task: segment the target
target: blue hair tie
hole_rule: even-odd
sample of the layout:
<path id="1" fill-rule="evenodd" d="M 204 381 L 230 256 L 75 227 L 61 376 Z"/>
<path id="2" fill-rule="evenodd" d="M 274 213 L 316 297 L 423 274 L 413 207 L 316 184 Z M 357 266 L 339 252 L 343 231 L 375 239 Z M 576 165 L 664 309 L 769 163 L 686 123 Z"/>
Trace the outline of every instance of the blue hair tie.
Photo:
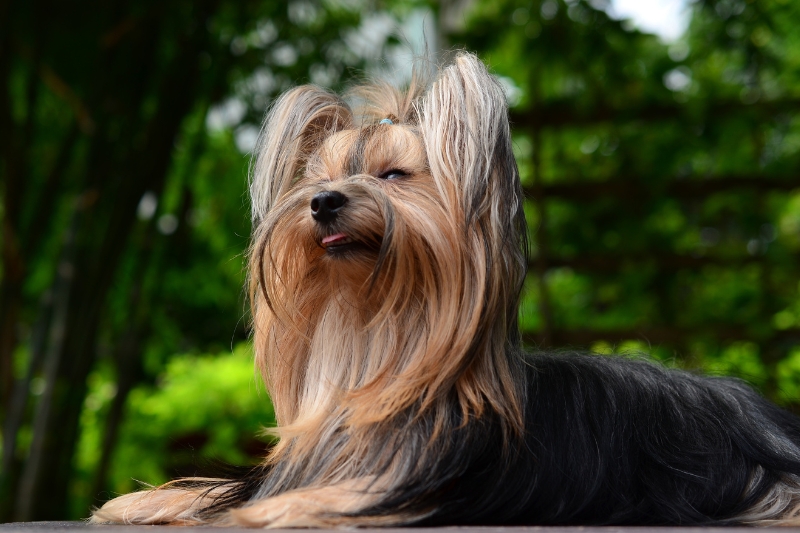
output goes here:
<path id="1" fill-rule="evenodd" d="M 384 118 L 378 123 L 381 124 L 385 124 L 392 125 L 394 124 L 392 120 L 388 118 Z"/>

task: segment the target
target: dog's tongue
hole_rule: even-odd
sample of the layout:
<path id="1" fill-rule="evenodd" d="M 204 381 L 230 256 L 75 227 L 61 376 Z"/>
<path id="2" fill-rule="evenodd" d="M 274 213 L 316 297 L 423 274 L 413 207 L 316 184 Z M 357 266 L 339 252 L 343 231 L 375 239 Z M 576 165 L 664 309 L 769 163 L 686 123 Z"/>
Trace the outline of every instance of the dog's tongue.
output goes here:
<path id="1" fill-rule="evenodd" d="M 326 237 L 321 240 L 322 244 L 329 244 L 334 243 L 340 240 L 347 238 L 347 236 L 343 233 L 336 233 L 338 234 L 331 235 Z"/>

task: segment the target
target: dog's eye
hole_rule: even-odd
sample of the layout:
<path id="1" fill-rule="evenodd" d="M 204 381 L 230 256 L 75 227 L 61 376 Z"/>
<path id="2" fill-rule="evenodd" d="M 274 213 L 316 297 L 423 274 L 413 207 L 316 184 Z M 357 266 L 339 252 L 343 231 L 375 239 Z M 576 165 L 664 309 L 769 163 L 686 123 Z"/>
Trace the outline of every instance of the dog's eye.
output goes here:
<path id="1" fill-rule="evenodd" d="M 379 179 L 388 180 L 396 179 L 404 177 L 408 175 L 406 172 L 400 169 L 392 169 L 381 173 L 378 177 Z"/>

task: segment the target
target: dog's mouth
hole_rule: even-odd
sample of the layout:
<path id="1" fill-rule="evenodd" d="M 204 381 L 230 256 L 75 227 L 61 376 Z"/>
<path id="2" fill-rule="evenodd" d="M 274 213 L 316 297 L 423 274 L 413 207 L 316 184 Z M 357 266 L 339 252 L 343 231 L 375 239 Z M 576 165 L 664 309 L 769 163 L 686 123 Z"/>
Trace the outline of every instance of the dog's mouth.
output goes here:
<path id="1" fill-rule="evenodd" d="M 347 252 L 361 250 L 365 250 L 369 248 L 366 243 L 354 239 L 349 235 L 340 232 L 325 237 L 321 239 L 320 244 L 326 251 L 328 254 L 335 255 Z"/>

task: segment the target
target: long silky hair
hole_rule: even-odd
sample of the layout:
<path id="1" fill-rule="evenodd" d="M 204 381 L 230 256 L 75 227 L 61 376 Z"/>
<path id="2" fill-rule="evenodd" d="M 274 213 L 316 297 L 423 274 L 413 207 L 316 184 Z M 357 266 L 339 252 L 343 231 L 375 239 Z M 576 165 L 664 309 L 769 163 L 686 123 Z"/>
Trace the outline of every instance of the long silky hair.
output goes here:
<path id="1" fill-rule="evenodd" d="M 516 314 L 527 261 L 522 189 L 512 151 L 505 96 L 500 85 L 476 56 L 460 52 L 427 83 L 417 75 L 404 92 L 381 82 L 358 87 L 350 93 L 360 104 L 355 111 L 340 97 L 316 86 L 300 86 L 282 95 L 267 114 L 257 147 L 250 185 L 254 231 L 249 258 L 249 280 L 256 365 L 262 373 L 276 411 L 278 442 L 262 465 L 236 480 L 181 479 L 151 491 L 116 498 L 95 513 L 94 519 L 143 523 L 232 523 L 255 526 L 359 524 L 410 523 L 435 511 L 431 497 L 454 479 L 471 454 L 492 442 L 509 457 L 521 444 L 524 428 L 526 383 Z M 315 194 L 333 190 L 347 197 L 347 207 L 330 228 L 315 224 L 308 206 Z M 324 231 L 343 231 L 362 246 L 360 252 L 331 258 L 320 244 Z M 402 179 L 381 179 L 391 169 L 402 169 Z"/>
<path id="2" fill-rule="evenodd" d="M 405 480 L 403 469 L 420 458 L 404 457 L 409 430 L 423 438 L 422 451 L 450 437 L 454 428 L 491 415 L 509 439 L 522 434 L 524 385 L 520 382 L 517 307 L 525 270 L 525 228 L 520 181 L 511 149 L 506 103 L 502 88 L 475 56 L 461 53 L 427 88 L 415 78 L 405 93 L 386 85 L 363 86 L 356 91 L 365 106 L 355 114 L 341 98 L 315 86 L 301 86 L 280 97 L 265 121 L 250 187 L 255 231 L 250 258 L 250 286 L 256 359 L 276 408 L 279 442 L 266 462 L 282 466 L 263 492 L 264 497 L 301 487 L 333 485 L 356 479 Z M 371 244 L 375 253 L 330 261 L 319 246 L 308 206 L 313 195 L 323 190 L 337 190 L 348 197 L 345 226 L 359 241 Z M 374 169 L 401 164 L 397 154 L 409 155 L 413 178 L 388 184 L 373 175 Z M 378 124 L 380 118 L 390 118 L 392 126 Z"/>

